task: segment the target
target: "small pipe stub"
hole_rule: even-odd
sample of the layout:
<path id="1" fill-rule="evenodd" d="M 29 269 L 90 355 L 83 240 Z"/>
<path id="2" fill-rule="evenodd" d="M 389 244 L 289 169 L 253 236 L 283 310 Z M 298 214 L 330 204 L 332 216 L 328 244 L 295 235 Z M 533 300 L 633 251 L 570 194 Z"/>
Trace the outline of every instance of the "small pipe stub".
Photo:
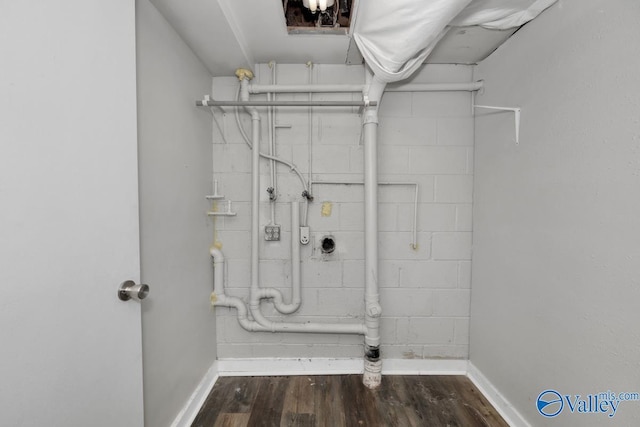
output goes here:
<path id="1" fill-rule="evenodd" d="M 243 79 L 251 80 L 255 77 L 252 71 L 248 69 L 242 68 L 238 68 L 235 72 L 235 74 L 241 82 Z"/>
<path id="2" fill-rule="evenodd" d="M 303 197 L 308 201 L 311 202 L 315 199 L 314 198 L 313 196 L 309 191 L 305 190 L 304 190 L 301 195 Z"/>

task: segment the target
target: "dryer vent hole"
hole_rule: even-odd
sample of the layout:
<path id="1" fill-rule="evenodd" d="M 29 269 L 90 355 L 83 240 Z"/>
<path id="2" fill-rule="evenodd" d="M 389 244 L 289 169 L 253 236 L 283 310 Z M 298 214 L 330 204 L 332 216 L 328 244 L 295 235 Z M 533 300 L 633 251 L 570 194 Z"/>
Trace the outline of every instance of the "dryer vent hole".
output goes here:
<path id="1" fill-rule="evenodd" d="M 333 253 L 335 249 L 335 241 L 333 237 L 331 236 L 326 236 L 322 238 L 321 243 L 321 249 L 322 253 L 327 254 Z"/>

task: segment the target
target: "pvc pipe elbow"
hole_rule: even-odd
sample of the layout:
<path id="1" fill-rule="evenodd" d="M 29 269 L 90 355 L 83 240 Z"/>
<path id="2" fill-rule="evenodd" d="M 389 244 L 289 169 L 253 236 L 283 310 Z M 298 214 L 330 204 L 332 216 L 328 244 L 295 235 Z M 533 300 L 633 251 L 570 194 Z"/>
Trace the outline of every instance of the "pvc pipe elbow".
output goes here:
<path id="1" fill-rule="evenodd" d="M 213 259 L 215 263 L 223 262 L 224 260 L 224 256 L 221 250 L 213 246 L 211 247 L 210 248 L 210 254 Z"/>
<path id="2" fill-rule="evenodd" d="M 296 312 L 299 308 L 301 303 L 300 301 L 294 301 L 293 300 L 291 304 L 284 304 L 286 303 L 277 304 L 274 300 L 274 303 L 276 310 L 282 314 L 292 314 Z"/>

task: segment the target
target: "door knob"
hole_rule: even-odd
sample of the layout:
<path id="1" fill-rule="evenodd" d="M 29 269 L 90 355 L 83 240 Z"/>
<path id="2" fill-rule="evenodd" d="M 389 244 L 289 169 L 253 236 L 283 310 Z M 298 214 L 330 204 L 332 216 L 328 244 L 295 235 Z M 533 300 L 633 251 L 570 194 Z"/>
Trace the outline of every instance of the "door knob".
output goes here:
<path id="1" fill-rule="evenodd" d="M 150 289 L 148 285 L 144 284 L 136 284 L 134 281 L 128 280 L 121 284 L 118 290 L 118 298 L 123 301 L 127 301 L 131 299 L 138 301 L 145 299 L 148 295 Z"/>

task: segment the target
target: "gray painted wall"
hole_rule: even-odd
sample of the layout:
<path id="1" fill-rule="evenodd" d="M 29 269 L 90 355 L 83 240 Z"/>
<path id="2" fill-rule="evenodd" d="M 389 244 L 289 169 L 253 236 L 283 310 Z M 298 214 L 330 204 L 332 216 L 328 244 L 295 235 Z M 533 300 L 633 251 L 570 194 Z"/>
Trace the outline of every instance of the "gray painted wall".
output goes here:
<path id="1" fill-rule="evenodd" d="M 640 42 L 640 3 L 630 0 L 617 2 L 562 0 L 520 31 L 477 68 L 476 77 L 486 81 L 486 91 L 476 100 L 480 104 L 522 107 L 522 131 L 519 145 L 514 145 L 513 114 L 476 112 L 476 139 L 470 359 L 533 425 L 591 426 L 595 425 L 640 425 L 640 402 L 623 402 L 611 422 L 605 415 L 571 415 L 566 407 L 554 421 L 548 421 L 536 412 L 535 401 L 540 392 L 550 387 L 566 394 L 586 394 L 607 391 L 639 391 L 640 387 L 640 261 L 640 192 Z"/>
<path id="2" fill-rule="evenodd" d="M 119 302 L 115 291 L 124 279 L 139 280 L 135 73 L 135 11 L 131 1 L 72 0 L 61 2 L 1 1 L 0 9 L 0 425 L 16 427 L 35 426 L 136 426 L 142 424 L 142 384 L 139 304 Z"/>
<path id="3" fill-rule="evenodd" d="M 211 117 L 209 112 L 195 108 L 194 101 L 211 90 L 211 76 L 203 65 L 151 4 L 146 0 L 139 0 L 137 4 L 138 105 L 141 245 L 142 280 L 151 286 L 150 298 L 143 303 L 143 346 L 145 417 L 147 426 L 164 426 L 170 424 L 215 359 L 215 320 L 209 304 L 209 296 L 212 289 L 212 270 L 208 250 L 212 237 L 212 225 L 206 215 L 207 205 L 204 196 L 211 191 Z"/>

